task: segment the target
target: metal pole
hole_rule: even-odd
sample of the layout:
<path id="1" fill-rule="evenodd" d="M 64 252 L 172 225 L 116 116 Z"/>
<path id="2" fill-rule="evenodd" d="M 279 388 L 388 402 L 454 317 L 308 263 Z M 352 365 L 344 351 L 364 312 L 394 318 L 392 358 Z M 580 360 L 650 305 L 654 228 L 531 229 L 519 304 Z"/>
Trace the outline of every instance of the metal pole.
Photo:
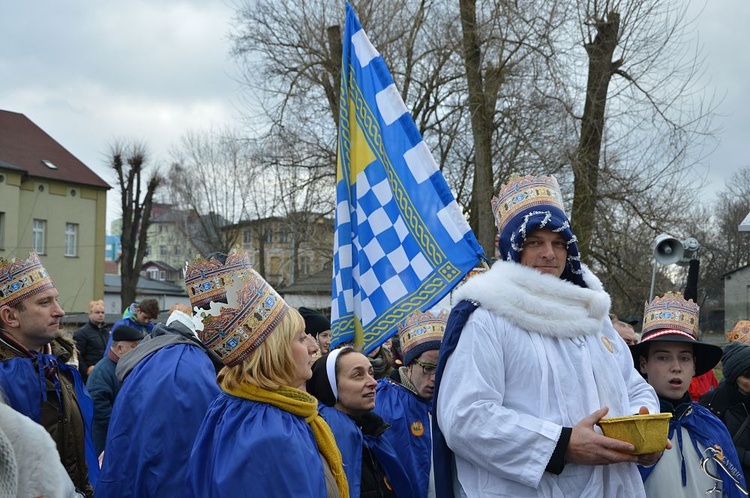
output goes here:
<path id="1" fill-rule="evenodd" d="M 653 301 L 654 296 L 654 292 L 656 273 L 656 267 L 657 263 L 655 259 L 654 259 L 652 265 L 653 263 L 653 268 L 651 284 L 650 292 L 649 297 L 649 303 Z"/>

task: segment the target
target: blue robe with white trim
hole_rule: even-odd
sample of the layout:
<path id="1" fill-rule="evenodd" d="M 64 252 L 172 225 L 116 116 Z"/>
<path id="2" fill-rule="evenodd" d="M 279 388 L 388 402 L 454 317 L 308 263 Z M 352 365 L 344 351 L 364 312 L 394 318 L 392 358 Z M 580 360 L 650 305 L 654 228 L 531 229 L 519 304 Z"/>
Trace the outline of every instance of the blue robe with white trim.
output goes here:
<path id="1" fill-rule="evenodd" d="M 409 390 L 389 379 L 379 379 L 376 398 L 376 406 L 373 412 L 380 416 L 386 422 L 391 424 L 391 428 L 384 433 L 382 437 L 388 440 L 396 452 L 406 472 L 410 476 L 420 498 L 427 498 L 432 459 L 432 445 L 430 420 L 431 402 L 420 398 Z"/>
<path id="2" fill-rule="evenodd" d="M 184 496 L 184 485 L 187 462 L 196 435 L 210 404 L 220 393 L 213 364 L 204 351 L 197 346 L 186 344 L 174 344 L 162 348 L 142 359 L 125 379 L 114 403 L 106 440 L 104 459 L 96 495 L 108 498 Z"/>
<path id="3" fill-rule="evenodd" d="M 345 471 L 349 485 L 350 497 L 359 497 L 361 489 L 362 455 L 363 445 L 371 450 L 385 473 L 391 488 L 397 498 L 416 498 L 417 494 L 411 478 L 406 472 L 391 444 L 382 436 L 365 435 L 355 422 L 346 414 L 333 407 L 329 407 L 321 402 L 318 407 L 319 412 L 331 428 L 341 453 Z"/>
<path id="4" fill-rule="evenodd" d="M 304 418 L 268 404 L 239 398 L 223 392 L 211 405 L 199 430 L 187 465 L 185 493 L 178 496 L 192 496 L 204 498 L 234 497 L 271 498 L 327 498 L 327 493 L 322 459 L 311 428 Z"/>

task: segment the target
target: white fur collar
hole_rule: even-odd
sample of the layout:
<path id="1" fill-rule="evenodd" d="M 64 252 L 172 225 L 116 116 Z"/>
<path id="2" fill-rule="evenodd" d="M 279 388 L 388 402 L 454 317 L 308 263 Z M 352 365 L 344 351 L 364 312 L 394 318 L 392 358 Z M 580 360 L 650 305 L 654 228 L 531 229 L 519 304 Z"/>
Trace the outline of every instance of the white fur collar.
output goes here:
<path id="1" fill-rule="evenodd" d="M 523 329 L 555 337 L 573 337 L 598 333 L 602 330 L 604 322 L 607 318 L 611 302 L 609 295 L 603 290 L 601 282 L 583 265 L 583 278 L 589 288 L 584 288 L 569 282 L 524 266 L 515 262 L 497 261 L 488 272 L 473 277 L 454 293 L 454 302 L 468 299 L 479 303 L 484 308 Z"/>

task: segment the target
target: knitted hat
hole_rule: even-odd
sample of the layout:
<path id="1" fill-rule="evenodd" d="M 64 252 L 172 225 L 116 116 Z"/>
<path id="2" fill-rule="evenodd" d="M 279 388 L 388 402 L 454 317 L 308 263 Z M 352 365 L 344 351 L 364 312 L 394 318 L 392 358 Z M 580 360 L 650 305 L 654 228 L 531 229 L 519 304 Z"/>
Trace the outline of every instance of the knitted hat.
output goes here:
<path id="1" fill-rule="evenodd" d="M 735 383 L 737 378 L 745 371 L 750 368 L 750 345 L 740 342 L 732 342 L 723 347 L 723 353 L 721 357 L 723 377 L 730 383 Z"/>
<path id="2" fill-rule="evenodd" d="M 539 176 L 512 177 L 509 182 L 501 187 L 497 196 L 492 199 L 492 206 L 499 233 L 498 246 L 501 260 L 520 262 L 521 252 L 527 235 L 538 229 L 549 229 L 563 237 L 567 245 L 567 262 L 561 278 L 583 287 L 587 287 L 583 279 L 577 240 L 571 229 L 569 220 L 565 212 L 558 183 L 554 176 Z"/>
<path id="3" fill-rule="evenodd" d="M 236 279 L 242 280 L 246 277 L 248 269 L 253 267 L 248 253 L 234 249 L 224 259 L 224 255 L 213 254 L 204 259 L 201 255 L 191 264 L 187 264 L 185 270 L 185 285 L 192 307 L 207 308 L 210 302 L 225 302 L 226 296 L 226 288 L 233 284 Z"/>
<path id="4" fill-rule="evenodd" d="M 213 294 L 216 298 L 227 302 L 208 301 L 209 310 L 199 310 L 194 319 L 198 334 L 202 342 L 210 349 L 229 367 L 238 364 L 246 358 L 272 333 L 289 310 L 289 306 L 269 284 L 253 269 L 244 265 L 233 265 L 233 270 L 224 271 L 218 267 L 214 270 L 214 275 L 221 275 L 222 291 Z M 243 261 L 249 261 L 245 255 Z"/>
<path id="5" fill-rule="evenodd" d="M 699 306 L 691 300 L 686 300 L 676 293 L 668 292 L 662 297 L 655 298 L 652 302 L 645 305 L 642 336 L 639 344 L 630 346 L 635 365 L 639 365 L 639 358 L 646 355 L 650 344 L 656 342 L 683 342 L 692 344 L 693 354 L 695 361 L 695 376 L 699 376 L 714 368 L 721 358 L 722 352 L 720 347 L 700 342 L 697 338 L 699 315 Z"/>
<path id="6" fill-rule="evenodd" d="M 27 261 L 15 258 L 8 260 L 0 257 L 0 306 L 13 306 L 33 295 L 54 287 L 48 272 L 43 266 L 36 253 L 31 252 Z"/>
<path id="7" fill-rule="evenodd" d="M 133 327 L 124 324 L 116 327 L 112 332 L 112 342 L 123 341 L 138 341 L 142 340 L 145 336 L 145 334 L 139 330 Z"/>
<path id="8" fill-rule="evenodd" d="M 416 312 L 411 315 L 403 322 L 398 327 L 398 333 L 401 345 L 404 365 L 409 365 L 419 356 L 423 353 L 430 350 L 439 350 L 449 314 L 447 310 L 441 310 L 438 315 L 428 312 L 424 313 Z"/>
<path id="9" fill-rule="evenodd" d="M 307 307 L 297 308 L 305 323 L 305 332 L 315 337 L 320 333 L 331 329 L 331 323 L 325 315 L 318 311 Z"/>
<path id="10" fill-rule="evenodd" d="M 739 320 L 730 332 L 726 333 L 727 342 L 739 342 L 746 343 L 750 344 L 750 320 Z"/>

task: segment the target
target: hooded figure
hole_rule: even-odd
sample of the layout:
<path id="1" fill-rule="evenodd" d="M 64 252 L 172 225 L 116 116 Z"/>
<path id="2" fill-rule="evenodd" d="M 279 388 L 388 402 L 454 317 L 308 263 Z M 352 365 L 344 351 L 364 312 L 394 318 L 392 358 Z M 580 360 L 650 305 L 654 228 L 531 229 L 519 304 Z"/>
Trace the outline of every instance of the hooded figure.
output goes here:
<path id="1" fill-rule="evenodd" d="M 451 312 L 441 347 L 434 392 L 433 445 L 437 496 L 510 496 L 523 497 L 550 496 L 644 497 L 644 488 L 635 461 L 656 461 L 658 454 L 636 458 L 628 453 L 633 445 L 601 436 L 593 427 L 604 415 L 621 416 L 660 410 L 656 394 L 634 368 L 629 351 L 609 321 L 610 299 L 597 278 L 581 264 L 575 235 L 565 214 L 559 187 L 554 177 L 515 177 L 501 188 L 492 205 L 498 227 L 500 259 L 490 270 L 471 278 L 453 294 L 458 303 Z M 588 440 L 595 450 L 579 451 L 582 441 Z"/>

